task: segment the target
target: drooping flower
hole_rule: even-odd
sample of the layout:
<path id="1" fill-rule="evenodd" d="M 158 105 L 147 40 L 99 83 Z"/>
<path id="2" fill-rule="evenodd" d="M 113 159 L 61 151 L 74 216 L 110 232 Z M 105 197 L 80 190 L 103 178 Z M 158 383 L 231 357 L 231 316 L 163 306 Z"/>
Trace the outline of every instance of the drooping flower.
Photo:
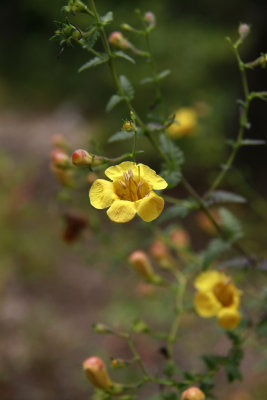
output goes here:
<path id="1" fill-rule="evenodd" d="M 206 318 L 217 316 L 219 324 L 225 329 L 232 329 L 236 327 L 240 321 L 241 316 L 238 310 L 240 302 L 240 297 L 241 293 L 232 282 L 230 277 L 221 272 L 213 270 L 211 271 L 207 271 L 200 274 L 195 281 L 195 287 L 198 291 L 195 296 L 195 308 L 198 314 L 203 317 Z"/>
<path id="2" fill-rule="evenodd" d="M 197 115 L 194 109 L 192 108 L 186 107 L 182 107 L 184 108 L 181 108 L 175 112 L 175 121 L 167 128 L 166 133 L 169 137 L 175 138 L 179 138 L 190 134 L 194 129 L 197 123 Z"/>
<path id="3" fill-rule="evenodd" d="M 108 208 L 107 213 L 108 217 L 113 221 L 119 223 L 124 223 L 133 219 L 136 213 L 145 221 L 149 222 L 157 218 L 162 212 L 164 205 L 164 200 L 152 190 L 161 190 L 167 188 L 167 183 L 164 179 L 157 175 L 155 171 L 143 164 L 138 164 L 126 161 L 118 165 L 109 167 L 104 173 L 111 181 L 101 179 L 97 179 L 93 184 L 89 192 L 89 196 L 92 206 L 98 209 Z"/>

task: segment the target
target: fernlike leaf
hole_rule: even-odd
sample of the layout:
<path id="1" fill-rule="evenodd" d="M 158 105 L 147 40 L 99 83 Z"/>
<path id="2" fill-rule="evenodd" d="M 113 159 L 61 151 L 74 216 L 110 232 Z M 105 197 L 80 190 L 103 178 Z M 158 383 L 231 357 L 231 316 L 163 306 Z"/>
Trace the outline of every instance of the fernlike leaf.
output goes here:
<path id="1" fill-rule="evenodd" d="M 135 64 L 136 63 L 134 59 L 124 52 L 122 51 L 118 51 L 114 52 L 115 56 L 121 58 L 122 58 L 132 63 L 133 64 Z"/>
<path id="2" fill-rule="evenodd" d="M 224 230 L 228 236 L 228 240 L 232 242 L 242 237 L 243 236 L 243 232 L 242 227 L 239 221 L 228 209 L 224 208 L 220 208 L 219 211 L 221 219 L 221 225 Z"/>
<path id="3" fill-rule="evenodd" d="M 115 94 L 113 95 L 112 95 L 108 102 L 106 106 L 106 111 L 109 112 L 118 104 L 124 99 L 120 96 L 116 94 Z"/>
<path id="4" fill-rule="evenodd" d="M 157 75 L 157 80 L 161 80 L 168 76 L 171 72 L 169 69 L 167 69 L 161 72 Z"/>
<path id="5" fill-rule="evenodd" d="M 134 132 L 120 131 L 118 132 L 117 132 L 108 139 L 108 142 L 111 143 L 118 141 L 126 140 L 132 138 L 134 136 Z"/>
<path id="6" fill-rule="evenodd" d="M 85 70 L 99 65 L 107 62 L 108 60 L 108 58 L 106 57 L 101 58 L 99 57 L 94 57 L 94 58 L 90 60 L 86 63 L 81 66 L 78 71 L 79 72 L 81 72 Z"/>
<path id="7" fill-rule="evenodd" d="M 113 13 L 114 12 L 111 11 L 107 12 L 104 16 L 100 17 L 101 21 L 102 24 L 105 25 L 106 25 L 112 22 L 113 20 Z"/>
<path id="8" fill-rule="evenodd" d="M 132 100 L 134 96 L 134 90 L 132 85 L 128 79 L 128 78 L 123 75 L 122 74 L 119 78 L 120 85 L 125 96 L 126 97 L 130 100 Z"/>

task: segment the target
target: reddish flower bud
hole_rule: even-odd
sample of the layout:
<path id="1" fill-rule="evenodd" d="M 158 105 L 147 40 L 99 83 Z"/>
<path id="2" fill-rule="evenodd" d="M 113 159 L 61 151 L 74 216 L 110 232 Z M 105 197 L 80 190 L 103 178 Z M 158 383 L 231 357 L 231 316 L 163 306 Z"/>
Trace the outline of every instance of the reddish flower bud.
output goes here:
<path id="1" fill-rule="evenodd" d="M 149 251 L 153 258 L 158 262 L 161 267 L 165 268 L 169 268 L 172 266 L 173 260 L 168 248 L 163 241 L 158 239 L 153 242 L 150 247 Z"/>
<path id="2" fill-rule="evenodd" d="M 99 357 L 94 356 L 87 359 L 83 362 L 83 368 L 88 379 L 94 386 L 105 391 L 108 391 L 113 385 L 113 384 L 108 374 L 104 363 Z"/>
<path id="3" fill-rule="evenodd" d="M 156 22 L 156 18 L 153 12 L 149 11 L 147 12 L 146 12 L 144 16 L 144 20 L 148 25 L 152 27 L 153 26 L 155 26 Z"/>
<path id="4" fill-rule="evenodd" d="M 124 50 L 128 49 L 132 47 L 131 43 L 125 38 L 121 32 L 112 32 L 109 37 L 109 41 L 113 46 L 118 48 L 122 50 Z"/>
<path id="5" fill-rule="evenodd" d="M 138 250 L 137 250 L 132 253 L 131 253 L 129 257 L 129 261 L 136 271 L 143 277 L 147 279 L 153 279 L 154 275 L 155 275 L 151 264 L 147 255 L 144 251 Z"/>
<path id="6" fill-rule="evenodd" d="M 97 165 L 101 163 L 102 162 L 102 158 L 98 156 L 95 156 L 90 154 L 86 151 L 82 149 L 77 149 L 79 150 L 75 150 L 72 155 L 72 162 L 75 166 L 82 167 L 88 167 L 93 165 Z"/>
<path id="7" fill-rule="evenodd" d="M 204 394 L 199 388 L 195 387 L 190 387 L 190 388 L 183 392 L 181 398 L 181 400 L 205 400 L 205 396 Z"/>
<path id="8" fill-rule="evenodd" d="M 185 230 L 181 229 L 176 229 L 171 232 L 171 242 L 172 240 L 173 244 L 177 246 L 177 248 L 182 249 L 188 247 L 190 243 L 190 239 L 188 234 Z"/>
<path id="9" fill-rule="evenodd" d="M 70 160 L 66 152 L 61 148 L 54 148 L 51 152 L 51 160 L 53 164 L 57 167 L 61 168 L 65 168 L 70 166 Z"/>
<path id="10" fill-rule="evenodd" d="M 240 25 L 238 30 L 239 36 L 240 34 L 240 39 L 243 40 L 247 37 L 250 32 L 250 28 L 249 25 L 248 25 L 244 23 L 241 24 Z"/>

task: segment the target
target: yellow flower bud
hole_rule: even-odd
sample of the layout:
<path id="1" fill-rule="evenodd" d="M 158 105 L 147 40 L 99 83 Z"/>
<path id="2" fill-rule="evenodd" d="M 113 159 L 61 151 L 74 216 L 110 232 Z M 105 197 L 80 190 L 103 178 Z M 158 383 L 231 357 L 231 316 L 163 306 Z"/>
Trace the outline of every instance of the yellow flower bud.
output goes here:
<path id="1" fill-rule="evenodd" d="M 104 362 L 98 357 L 94 356 L 87 359 L 83 362 L 83 368 L 88 379 L 94 386 L 105 391 L 108 391 L 113 385 L 113 383 L 108 375 Z"/>
<path id="2" fill-rule="evenodd" d="M 129 259 L 130 264 L 131 264 L 138 273 L 140 275 L 146 279 L 150 280 L 151 278 L 152 280 L 155 275 L 152 266 L 147 255 L 144 251 L 138 250 L 137 250 L 130 254 Z"/>
<path id="3" fill-rule="evenodd" d="M 199 388 L 195 387 L 190 387 L 190 388 L 186 390 L 182 393 L 181 400 L 205 400 L 205 396 L 204 394 Z"/>

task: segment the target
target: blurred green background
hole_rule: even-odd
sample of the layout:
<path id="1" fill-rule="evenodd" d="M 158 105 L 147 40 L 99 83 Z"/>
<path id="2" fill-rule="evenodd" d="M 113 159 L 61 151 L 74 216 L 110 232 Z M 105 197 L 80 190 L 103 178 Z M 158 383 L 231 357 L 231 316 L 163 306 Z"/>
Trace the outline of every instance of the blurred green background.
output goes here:
<path id="1" fill-rule="evenodd" d="M 103 214 L 95 213 L 88 203 L 87 187 L 78 193 L 60 189 L 49 169 L 49 157 L 52 135 L 60 133 L 68 139 L 71 149 L 86 148 L 113 156 L 118 155 L 118 146 L 106 144 L 108 136 L 120 130 L 123 119 L 129 116 L 123 104 L 109 114 L 105 114 L 105 105 L 115 90 L 107 66 L 80 73 L 76 71 L 89 57 L 77 47 L 67 48 L 59 55 L 60 49 L 57 43 L 49 40 L 56 28 L 54 21 L 65 19 L 60 10 L 64 3 L 58 0 L 15 0 L 0 4 L 0 184 L 0 249 L 1 255 L 0 278 L 0 354 L 0 398 L 4 400 L 86 399 L 92 391 L 81 372 L 81 361 L 92 353 L 102 356 L 107 360 L 109 356 L 129 356 L 124 343 L 117 339 L 92 334 L 90 325 L 100 320 L 126 327 L 145 309 L 145 318 L 163 330 L 172 314 L 171 300 L 166 294 L 157 293 L 147 300 L 136 291 L 138 280 L 126 265 L 128 252 L 149 242 L 145 226 L 130 224 L 125 239 L 121 239 L 121 227 L 112 225 Z M 240 22 L 251 24 L 251 34 L 243 45 L 241 53 L 245 61 L 251 61 L 267 50 L 266 1 L 243 0 L 214 2 L 210 0 L 179 2 L 175 0 L 127 1 L 96 1 L 101 15 L 113 9 L 115 20 L 108 31 L 118 30 L 122 21 L 136 26 L 137 20 L 134 10 L 138 8 L 143 12 L 151 10 L 157 15 L 157 28 L 152 34 L 152 46 L 159 70 L 170 69 L 171 73 L 161 84 L 166 103 L 166 112 L 170 114 L 180 107 L 202 104 L 208 112 L 200 119 L 194 135 L 178 142 L 186 154 L 185 174 L 199 192 L 204 193 L 229 152 L 224 139 L 235 139 L 238 127 L 238 107 L 235 99 L 242 97 L 240 77 L 234 56 L 224 37 L 237 38 L 237 29 Z M 222 188 L 240 193 L 249 203 L 233 209 L 241 219 L 247 236 L 244 243 L 262 256 L 266 256 L 266 149 L 264 145 L 241 149 L 235 162 L 235 167 L 227 176 Z M 189 318 L 181 334 L 182 345 L 177 347 L 177 359 L 183 359 L 183 367 L 199 367 L 198 355 L 212 350 L 224 351 L 226 344 L 219 330 L 214 329 L 214 320 L 207 325 L 198 319 L 197 323 L 207 332 L 196 345 L 194 335 L 187 332 L 195 325 Z M 140 81 L 149 74 L 149 67 L 142 58 L 136 58 L 137 64 L 133 65 L 123 60 L 117 62 L 118 70 L 130 78 L 136 90 L 135 107 L 145 117 L 153 102 L 153 87 L 140 85 Z M 70 208 L 80 208 L 99 233 L 97 239 L 90 229 L 86 230 L 80 241 L 70 246 L 62 241 L 63 213 Z M 243 367 L 246 382 L 244 386 L 258 400 L 265 399 L 267 389 L 262 366 L 258 362 L 262 350 L 253 348 L 246 356 Z M 267 122 L 266 104 L 256 100 L 252 105 L 249 118 L 252 125 L 247 137 L 265 139 Z M 139 346 L 144 359 L 152 367 L 161 361 L 158 351 L 159 344 L 142 337 Z M 199 251 L 209 238 L 197 228 L 193 217 L 184 222 L 191 235 L 194 248 Z M 256 90 L 266 90 L 266 68 L 248 72 L 249 86 Z M 225 388 L 225 376 L 218 377 L 217 399 L 229 398 L 240 385 Z M 157 155 L 144 144 L 146 152 L 138 161 L 146 161 L 159 171 Z M 128 33 L 127 37 L 143 50 L 145 43 Z M 74 17 L 75 22 L 87 27 L 86 17 Z M 186 193 L 179 187 L 173 192 L 182 198 Z M 194 361 L 186 359 L 193 348 Z M 122 151 L 129 151 L 128 144 L 121 144 Z M 250 365 L 256 365 L 252 374 Z"/>

